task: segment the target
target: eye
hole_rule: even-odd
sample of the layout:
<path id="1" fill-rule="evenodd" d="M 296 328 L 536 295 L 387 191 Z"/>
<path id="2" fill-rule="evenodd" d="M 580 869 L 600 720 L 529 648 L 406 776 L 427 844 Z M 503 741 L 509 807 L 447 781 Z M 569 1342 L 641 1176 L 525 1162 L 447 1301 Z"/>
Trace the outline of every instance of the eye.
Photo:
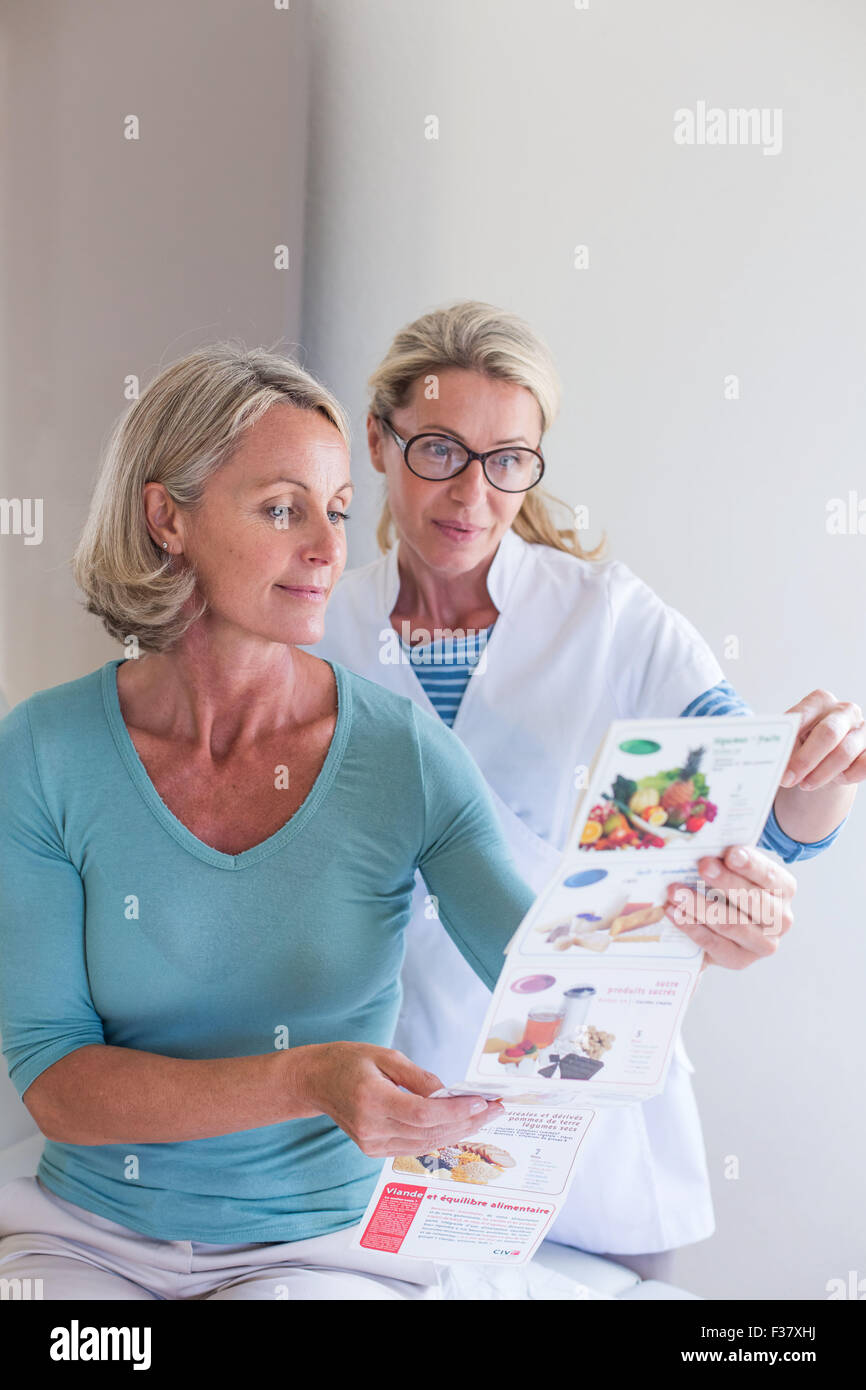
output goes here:
<path id="1" fill-rule="evenodd" d="M 287 517 L 292 510 L 286 503 L 267 507 L 266 512 L 269 518 L 275 522 L 281 519 L 281 518 L 272 514 L 276 513 L 285 513 Z"/>
<path id="2" fill-rule="evenodd" d="M 435 462 L 449 461 L 455 453 L 457 447 L 451 441 L 433 437 L 428 437 L 425 439 L 419 440 L 413 450 L 417 455 Z"/>
<path id="3" fill-rule="evenodd" d="M 336 518 L 335 525 L 338 525 L 348 520 L 351 513 L 333 510 L 328 513 L 329 517 L 333 517 Z"/>

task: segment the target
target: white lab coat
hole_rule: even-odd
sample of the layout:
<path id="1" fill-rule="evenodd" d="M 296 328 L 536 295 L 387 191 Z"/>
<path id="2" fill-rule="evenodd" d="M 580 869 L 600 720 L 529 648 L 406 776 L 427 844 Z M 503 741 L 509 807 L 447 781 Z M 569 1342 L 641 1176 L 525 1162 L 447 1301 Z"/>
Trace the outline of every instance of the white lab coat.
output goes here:
<path id="1" fill-rule="evenodd" d="M 499 613 L 486 650 L 486 659 L 470 677 L 453 728 L 486 778 L 519 871 L 535 890 L 547 882 L 565 842 L 576 797 L 575 768 L 589 765 L 608 724 L 617 717 L 677 717 L 693 698 L 725 677 L 718 662 L 696 629 L 619 561 L 588 562 L 547 546 L 526 543 L 509 529 L 498 547 L 488 574 L 488 591 Z M 703 1141 L 689 1074 L 694 1069 L 679 1041 L 663 1093 L 645 1103 L 599 1111 L 580 1156 L 580 1170 L 552 1237 L 585 1250 L 626 1254 L 669 1249 L 708 1237 L 715 1228 Z M 402 977 L 404 999 L 393 1045 L 449 1083 L 462 1078 L 490 995 L 446 934 L 424 914 L 426 887 L 418 876 Z M 395 640 L 389 617 L 400 591 L 396 547 L 379 560 L 344 574 L 328 606 L 325 638 L 311 649 L 435 712 L 409 662 L 394 662 Z"/>

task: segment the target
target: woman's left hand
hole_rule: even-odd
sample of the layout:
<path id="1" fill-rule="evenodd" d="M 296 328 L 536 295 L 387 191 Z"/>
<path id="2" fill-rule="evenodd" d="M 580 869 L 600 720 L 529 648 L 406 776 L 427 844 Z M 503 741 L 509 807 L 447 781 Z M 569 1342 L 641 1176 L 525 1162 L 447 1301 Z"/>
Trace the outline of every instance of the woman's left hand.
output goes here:
<path id="1" fill-rule="evenodd" d="M 702 969 L 711 962 L 732 969 L 742 969 L 760 959 L 775 954 L 782 936 L 791 928 L 793 917 L 791 902 L 797 886 L 795 877 L 767 854 L 755 847 L 729 846 L 722 859 L 707 855 L 698 861 L 698 872 L 706 883 L 694 888 L 680 882 L 668 885 L 666 913 L 677 927 L 703 948 L 706 954 Z"/>
<path id="2" fill-rule="evenodd" d="M 850 786 L 866 780 L 866 726 L 861 708 L 853 702 L 836 700 L 834 695 L 823 689 L 815 689 L 786 712 L 800 715 L 800 725 L 794 750 L 781 781 L 781 786 L 809 791 L 830 785 Z"/>

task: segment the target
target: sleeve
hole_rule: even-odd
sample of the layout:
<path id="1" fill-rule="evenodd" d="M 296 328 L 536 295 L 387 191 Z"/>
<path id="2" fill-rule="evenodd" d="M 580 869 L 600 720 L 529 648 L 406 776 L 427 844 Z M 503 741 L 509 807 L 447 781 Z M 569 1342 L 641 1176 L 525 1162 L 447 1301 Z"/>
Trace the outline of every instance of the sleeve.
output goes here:
<path id="1" fill-rule="evenodd" d="M 48 811 L 39 776 L 29 711 L 24 701 L 0 721 L 0 1036 L 10 1078 L 20 1096 L 46 1068 L 81 1046 L 105 1042 L 102 1021 L 93 1004 L 87 979 L 84 945 L 85 900 L 82 879 L 65 851 L 61 836 Z"/>
<path id="2" fill-rule="evenodd" d="M 827 836 L 817 842 L 800 842 L 791 838 L 778 824 L 773 807 L 758 842 L 759 846 L 776 852 L 787 863 L 808 859 L 814 857 L 830 846 L 838 836 L 847 821 L 848 816 Z"/>
<path id="3" fill-rule="evenodd" d="M 492 990 L 503 968 L 505 947 L 536 896 L 517 871 L 483 776 L 457 736 L 438 720 L 413 706 L 423 786 L 424 826 L 417 866 L 437 902 L 438 919 L 478 977 Z"/>
<path id="4" fill-rule="evenodd" d="M 758 841 L 758 846 L 775 852 L 787 863 L 812 858 L 830 846 L 837 837 L 847 820 L 847 816 L 829 835 L 816 842 L 800 842 L 791 838 L 780 826 L 771 807 L 770 814 Z M 753 711 L 728 681 L 723 679 L 690 702 L 682 712 L 683 717 L 696 717 L 716 715 L 751 715 Z"/>
<path id="5" fill-rule="evenodd" d="M 723 679 L 723 672 L 711 649 L 695 627 L 679 612 L 669 606 L 621 561 L 611 561 L 607 572 L 609 618 L 611 629 L 612 672 L 617 686 L 609 691 L 620 718 L 647 717 L 677 717 L 682 709 L 699 694 Z"/>

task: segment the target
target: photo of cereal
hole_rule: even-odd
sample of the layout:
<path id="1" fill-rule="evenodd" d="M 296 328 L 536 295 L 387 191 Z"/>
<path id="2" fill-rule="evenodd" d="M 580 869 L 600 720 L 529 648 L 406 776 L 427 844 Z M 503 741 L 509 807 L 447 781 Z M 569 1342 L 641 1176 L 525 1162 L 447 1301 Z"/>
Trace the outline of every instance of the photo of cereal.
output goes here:
<path id="1" fill-rule="evenodd" d="M 515 1166 L 516 1160 L 506 1150 L 483 1141 L 462 1141 L 456 1144 L 437 1149 L 417 1157 L 398 1157 L 393 1160 L 392 1170 L 401 1173 L 409 1173 L 430 1176 L 440 1180 L 486 1185 L 497 1180 L 504 1171 Z"/>

